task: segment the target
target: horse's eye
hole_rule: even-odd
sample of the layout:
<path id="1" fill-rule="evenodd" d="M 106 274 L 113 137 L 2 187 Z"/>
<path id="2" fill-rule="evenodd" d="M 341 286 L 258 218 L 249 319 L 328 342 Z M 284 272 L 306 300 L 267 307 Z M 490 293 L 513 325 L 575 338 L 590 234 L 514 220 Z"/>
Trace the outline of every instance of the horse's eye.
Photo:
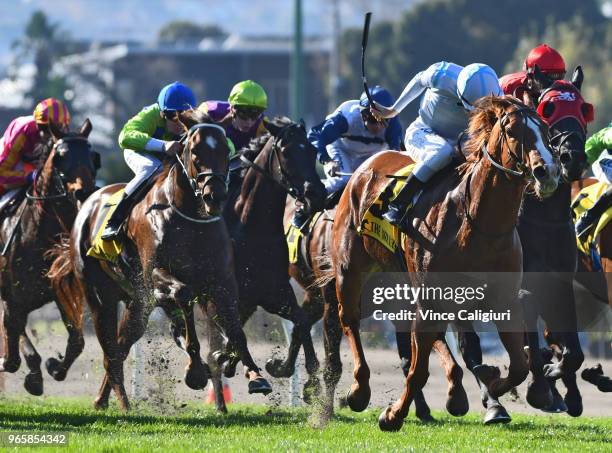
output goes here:
<path id="1" fill-rule="evenodd" d="M 510 126 L 505 128 L 505 134 L 509 137 L 514 139 L 515 137 L 516 139 L 516 134 L 512 127 L 511 128 Z"/>

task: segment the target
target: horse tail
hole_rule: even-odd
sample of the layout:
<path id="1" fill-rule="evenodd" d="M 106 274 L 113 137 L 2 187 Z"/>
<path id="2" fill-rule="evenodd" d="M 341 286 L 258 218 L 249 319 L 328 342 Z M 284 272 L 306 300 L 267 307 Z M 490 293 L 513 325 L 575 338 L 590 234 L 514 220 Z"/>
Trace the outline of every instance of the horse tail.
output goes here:
<path id="1" fill-rule="evenodd" d="M 78 283 L 72 265 L 70 251 L 70 238 L 64 234 L 60 240 L 46 255 L 54 260 L 47 274 L 56 296 L 57 303 L 64 312 L 73 326 L 79 330 L 82 330 L 83 308 L 82 298 L 76 297 L 75 290 Z"/>
<path id="2" fill-rule="evenodd" d="M 333 269 L 333 265 L 331 256 L 328 252 L 314 257 L 314 261 L 315 261 L 319 269 L 319 275 L 315 278 L 314 283 L 310 286 L 320 288 L 324 287 L 333 282 L 335 278 L 335 273 Z"/>

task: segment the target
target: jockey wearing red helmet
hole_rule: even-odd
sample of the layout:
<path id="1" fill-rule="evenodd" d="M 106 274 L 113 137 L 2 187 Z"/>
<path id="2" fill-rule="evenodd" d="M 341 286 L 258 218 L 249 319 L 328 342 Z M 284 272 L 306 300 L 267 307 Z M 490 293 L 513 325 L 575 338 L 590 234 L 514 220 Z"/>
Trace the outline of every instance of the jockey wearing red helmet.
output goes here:
<path id="1" fill-rule="evenodd" d="M 550 81 L 561 80 L 565 77 L 566 69 L 565 61 L 557 50 L 545 44 L 541 44 L 530 51 L 524 63 L 524 70 L 520 72 L 506 75 L 500 79 L 500 84 L 505 94 L 514 95 L 523 101 L 523 96 L 526 91 L 531 93 L 536 100 L 539 96 L 542 88 L 533 83 L 536 64 L 539 69 Z"/>

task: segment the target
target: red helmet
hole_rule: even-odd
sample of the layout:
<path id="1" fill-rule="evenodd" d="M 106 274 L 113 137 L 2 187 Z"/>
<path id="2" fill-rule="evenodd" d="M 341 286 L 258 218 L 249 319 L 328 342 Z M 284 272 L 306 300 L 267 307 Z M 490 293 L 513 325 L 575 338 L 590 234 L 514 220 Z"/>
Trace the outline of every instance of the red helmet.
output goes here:
<path id="1" fill-rule="evenodd" d="M 525 70 L 527 71 L 532 68 L 537 64 L 541 71 L 547 74 L 561 74 L 562 79 L 566 71 L 565 62 L 563 58 L 559 53 L 559 52 L 545 44 L 541 44 L 530 51 L 525 61 Z"/>

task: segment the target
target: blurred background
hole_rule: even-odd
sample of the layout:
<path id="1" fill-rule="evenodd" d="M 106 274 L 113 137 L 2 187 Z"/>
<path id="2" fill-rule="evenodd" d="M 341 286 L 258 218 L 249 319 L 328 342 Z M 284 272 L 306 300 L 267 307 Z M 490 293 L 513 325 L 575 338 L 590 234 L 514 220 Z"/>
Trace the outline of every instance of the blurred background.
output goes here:
<path id="1" fill-rule="evenodd" d="M 38 101 L 51 95 L 68 101 L 76 126 L 88 116 L 93 122 L 92 142 L 103 155 L 102 182 L 126 181 L 130 176 L 115 139 L 124 122 L 144 106 L 153 104 L 161 87 L 177 79 L 191 86 L 199 100 L 226 100 L 232 85 L 241 80 L 252 79 L 263 85 L 269 96 L 269 115 L 286 115 L 303 118 L 309 127 L 318 123 L 343 100 L 358 98 L 362 90 L 360 70 L 361 30 L 365 11 L 374 12 L 367 54 L 368 82 L 388 87 L 396 97 L 415 73 L 442 59 L 463 65 L 478 61 L 491 65 L 499 75 L 520 70 L 529 49 L 543 41 L 559 50 L 568 63 L 568 78 L 574 66 L 581 64 L 585 70 L 584 97 L 596 107 L 596 120 L 590 127 L 592 133 L 612 120 L 612 0 L 500 0 L 493 2 L 486 0 L 230 0 L 220 1 L 194 0 L 2 0 L 4 14 L 0 15 L 0 127 L 3 131 L 13 117 L 30 113 Z M 401 114 L 404 127 L 416 116 L 416 103 Z"/>

